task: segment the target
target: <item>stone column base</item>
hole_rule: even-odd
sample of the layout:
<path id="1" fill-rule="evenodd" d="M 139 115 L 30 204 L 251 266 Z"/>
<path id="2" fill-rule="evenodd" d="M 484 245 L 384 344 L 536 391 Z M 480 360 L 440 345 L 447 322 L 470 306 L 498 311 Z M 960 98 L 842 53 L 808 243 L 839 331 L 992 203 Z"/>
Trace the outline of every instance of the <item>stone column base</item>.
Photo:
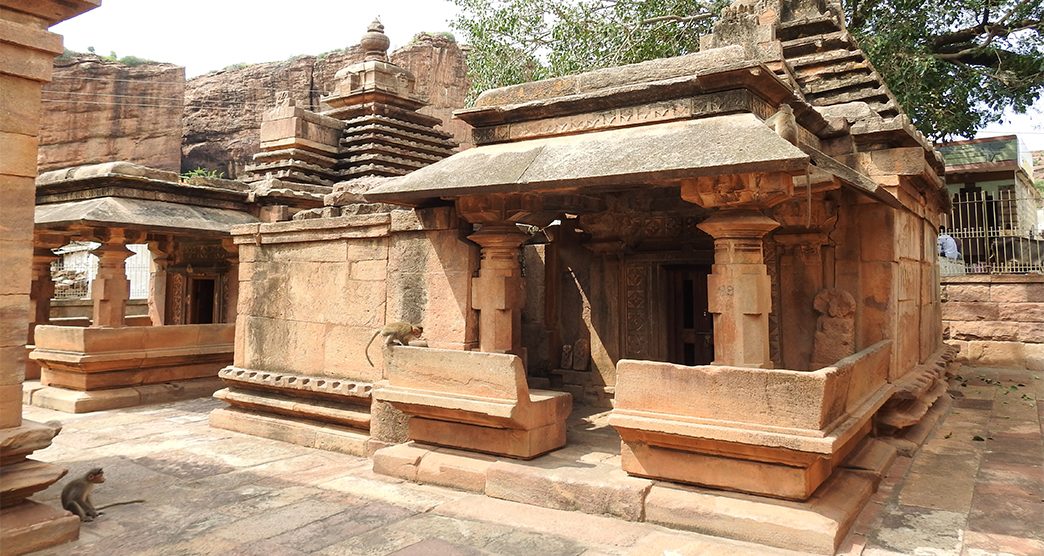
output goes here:
<path id="1" fill-rule="evenodd" d="M 0 544 L 5 555 L 16 556 L 77 540 L 79 536 L 80 521 L 78 517 L 69 512 L 30 500 L 27 500 L 15 506 L 0 509 L 0 521 L 3 525 L 0 529 Z"/>
<path id="2" fill-rule="evenodd" d="M 176 381 L 138 386 L 89 391 L 74 390 L 51 386 L 43 386 L 38 382 L 24 382 L 23 387 L 23 404 L 30 405 L 70 413 L 84 413 L 168 402 L 210 396 L 224 385 L 217 377 Z"/>

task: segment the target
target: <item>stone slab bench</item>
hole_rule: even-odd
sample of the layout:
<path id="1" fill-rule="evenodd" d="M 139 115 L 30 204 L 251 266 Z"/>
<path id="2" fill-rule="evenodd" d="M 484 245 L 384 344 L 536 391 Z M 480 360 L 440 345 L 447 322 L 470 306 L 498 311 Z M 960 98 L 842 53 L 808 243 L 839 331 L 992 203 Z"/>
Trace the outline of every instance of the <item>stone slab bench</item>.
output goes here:
<path id="1" fill-rule="evenodd" d="M 797 500 L 807 499 L 870 431 L 872 417 L 893 392 L 887 379 L 891 343 L 887 339 L 821 370 L 811 371 L 748 368 L 710 365 L 692 367 L 649 361 L 621 360 L 618 365 L 616 405 L 608 421 L 622 437 L 622 468 L 633 475 Z"/>
<path id="2" fill-rule="evenodd" d="M 509 354 L 394 346 L 385 351 L 386 383 L 378 385 L 374 392 L 375 399 L 389 403 L 409 416 L 409 438 L 415 441 L 523 459 L 530 459 L 564 446 L 566 441 L 565 422 L 572 409 L 572 397 L 567 393 L 528 389 L 523 361 L 517 356 Z"/>

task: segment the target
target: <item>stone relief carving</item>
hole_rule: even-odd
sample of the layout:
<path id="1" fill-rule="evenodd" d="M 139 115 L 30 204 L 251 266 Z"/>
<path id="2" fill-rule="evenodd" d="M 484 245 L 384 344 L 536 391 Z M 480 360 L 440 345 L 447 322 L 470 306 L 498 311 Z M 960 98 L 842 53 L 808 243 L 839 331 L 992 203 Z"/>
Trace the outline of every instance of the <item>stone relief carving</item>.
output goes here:
<path id="1" fill-rule="evenodd" d="M 637 358 L 645 358 L 649 354 L 647 322 L 648 318 L 647 287 L 647 268 L 643 265 L 632 265 L 627 268 L 625 274 L 625 303 L 626 311 L 625 328 L 625 342 L 628 357 Z"/>
<path id="2" fill-rule="evenodd" d="M 814 307 L 818 314 L 811 363 L 812 368 L 816 369 L 831 365 L 842 359 L 855 353 L 855 299 L 846 291 L 834 288 L 827 288 L 820 291 L 814 299 Z"/>
<path id="3" fill-rule="evenodd" d="M 184 316 L 185 296 L 185 275 L 180 273 L 175 273 L 171 275 L 171 294 L 170 299 L 171 311 L 171 315 L 169 324 L 185 324 Z"/>
<path id="4" fill-rule="evenodd" d="M 572 368 L 573 360 L 573 346 L 570 344 L 566 344 L 562 346 L 561 351 L 560 363 L 559 368 L 564 369 L 568 369 Z"/>
<path id="5" fill-rule="evenodd" d="M 590 355 L 590 343 L 588 340 L 581 338 L 574 343 L 572 353 L 572 364 L 571 368 L 574 370 L 581 370 L 585 371 L 589 369 Z"/>

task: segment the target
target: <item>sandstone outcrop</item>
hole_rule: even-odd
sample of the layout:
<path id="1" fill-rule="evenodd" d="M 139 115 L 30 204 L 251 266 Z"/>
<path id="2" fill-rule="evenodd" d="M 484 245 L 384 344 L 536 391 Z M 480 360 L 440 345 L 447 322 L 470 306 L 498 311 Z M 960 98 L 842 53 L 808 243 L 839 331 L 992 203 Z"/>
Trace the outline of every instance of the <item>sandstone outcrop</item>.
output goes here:
<path id="1" fill-rule="evenodd" d="M 204 167 L 224 172 L 227 178 L 240 176 L 254 153 L 259 151 L 260 138 L 259 131 L 263 113 L 276 105 L 279 93 L 286 92 L 295 105 L 311 111 L 320 112 L 327 109 L 321 102 L 321 97 L 333 91 L 336 72 L 346 66 L 363 60 L 364 52 L 355 45 L 342 50 L 316 56 L 298 56 L 286 61 L 256 64 L 240 68 L 231 67 L 191 79 L 186 86 L 185 131 L 182 147 L 182 169 Z M 430 104 L 418 112 L 443 119 L 443 130 L 453 134 L 456 141 L 465 146 L 472 144 L 467 124 L 451 119 L 453 110 L 463 107 L 468 87 L 464 52 L 453 40 L 443 36 L 421 33 L 413 42 L 391 54 L 391 62 L 406 69 L 416 76 L 417 93 Z"/>
<path id="2" fill-rule="evenodd" d="M 92 54 L 77 54 L 59 58 L 55 61 L 53 81 L 44 86 L 38 165 L 40 172 L 73 166 L 123 160 L 165 170 L 179 170 L 185 76 L 184 68 L 166 63 L 147 63 L 131 65 L 108 60 Z"/>

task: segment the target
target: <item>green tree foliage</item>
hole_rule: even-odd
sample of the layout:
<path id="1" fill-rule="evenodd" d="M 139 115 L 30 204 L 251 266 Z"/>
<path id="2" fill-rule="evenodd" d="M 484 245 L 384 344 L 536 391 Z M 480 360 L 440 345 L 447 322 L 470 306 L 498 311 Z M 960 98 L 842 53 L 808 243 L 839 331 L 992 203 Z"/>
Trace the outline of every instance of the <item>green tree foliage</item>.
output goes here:
<path id="1" fill-rule="evenodd" d="M 921 131 L 935 139 L 969 135 L 989 122 L 998 120 L 1005 106 L 1022 113 L 1044 93 L 1044 4 L 1038 0 L 907 0 L 847 0 L 846 7 L 847 24 Z M 488 88 L 698 51 L 700 35 L 708 33 L 728 0 L 454 0 L 461 13 L 451 25 L 463 35 L 468 45 L 472 97 Z"/>

